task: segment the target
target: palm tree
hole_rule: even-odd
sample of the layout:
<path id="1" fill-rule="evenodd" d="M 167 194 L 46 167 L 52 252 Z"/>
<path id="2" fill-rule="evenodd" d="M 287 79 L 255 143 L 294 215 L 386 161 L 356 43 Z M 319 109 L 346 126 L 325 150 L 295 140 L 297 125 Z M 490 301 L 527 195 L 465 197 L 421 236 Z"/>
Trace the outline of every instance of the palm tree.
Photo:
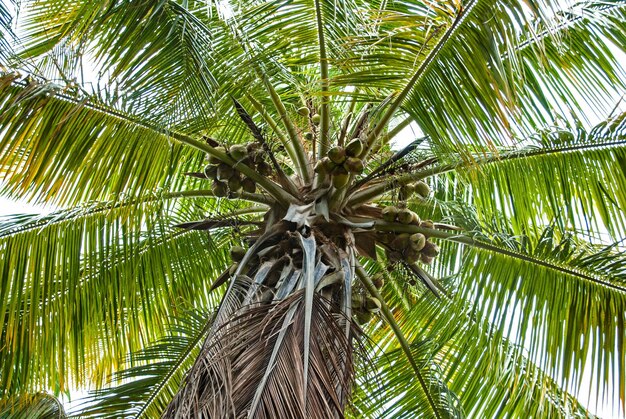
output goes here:
<path id="1" fill-rule="evenodd" d="M 0 5 L 0 166 L 2 195 L 57 207 L 50 215 L 14 215 L 0 222 L 0 312 L 3 318 L 0 351 L 0 412 L 45 412 L 52 418 L 65 413 L 45 392 L 70 395 L 74 389 L 98 389 L 77 411 L 84 416 L 139 417 L 488 417 L 589 416 L 603 407 L 623 416 L 626 399 L 626 255 L 626 115 L 616 103 L 625 90 L 626 2 L 495 1 L 329 1 L 325 0 L 259 1 L 134 0 L 94 1 L 33 0 Z M 391 147 L 411 129 L 416 133 L 405 147 Z M 17 30 L 10 20 L 19 15 Z"/>

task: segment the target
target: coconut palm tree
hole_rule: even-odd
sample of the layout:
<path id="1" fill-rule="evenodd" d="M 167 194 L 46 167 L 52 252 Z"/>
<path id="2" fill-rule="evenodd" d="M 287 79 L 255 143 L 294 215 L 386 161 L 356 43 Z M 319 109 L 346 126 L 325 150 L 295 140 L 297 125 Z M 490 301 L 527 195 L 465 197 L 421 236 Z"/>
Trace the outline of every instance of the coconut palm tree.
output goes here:
<path id="1" fill-rule="evenodd" d="M 0 6 L 0 167 L 2 196 L 54 206 L 52 214 L 6 216 L 0 224 L 0 389 L 3 414 L 65 415 L 50 394 L 72 396 L 77 389 L 97 390 L 75 411 L 82 416 L 250 418 L 588 416 L 603 409 L 623 416 L 626 399 L 626 255 L 626 114 L 620 110 L 619 96 L 626 90 L 623 49 L 626 44 L 626 1 L 367 1 L 357 0 L 225 1 L 167 0 L 155 1 L 17 0 Z"/>

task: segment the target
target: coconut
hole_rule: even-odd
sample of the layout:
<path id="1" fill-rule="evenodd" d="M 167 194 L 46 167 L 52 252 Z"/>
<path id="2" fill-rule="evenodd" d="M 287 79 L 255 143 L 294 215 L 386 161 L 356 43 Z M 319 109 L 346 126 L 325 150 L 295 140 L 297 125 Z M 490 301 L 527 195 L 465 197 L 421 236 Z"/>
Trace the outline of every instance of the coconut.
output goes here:
<path id="1" fill-rule="evenodd" d="M 430 187 L 424 182 L 422 181 L 418 181 L 414 186 L 415 192 L 422 197 L 425 198 L 430 194 Z"/>
<path id="2" fill-rule="evenodd" d="M 413 218 L 411 222 L 411 224 L 420 225 L 421 220 L 419 216 L 415 213 L 413 213 Z"/>
<path id="3" fill-rule="evenodd" d="M 239 174 L 236 174 L 232 176 L 232 177 L 228 179 L 228 186 L 230 191 L 232 192 L 236 192 L 240 190 L 242 186 L 241 181 Z"/>
<path id="4" fill-rule="evenodd" d="M 351 157 L 359 157 L 363 151 L 364 146 L 360 139 L 356 138 L 355 138 L 346 145 L 345 150 L 347 155 Z"/>
<path id="5" fill-rule="evenodd" d="M 229 150 L 230 155 L 234 160 L 239 161 L 243 160 L 248 154 L 247 148 L 245 145 L 241 144 L 236 144 L 232 146 L 231 146 Z"/>
<path id="6" fill-rule="evenodd" d="M 368 312 L 373 313 L 379 312 L 381 308 L 381 301 L 374 297 L 367 297 L 365 303 L 365 307 Z"/>
<path id="7" fill-rule="evenodd" d="M 410 236 L 411 244 L 411 248 L 417 251 L 421 251 L 424 247 L 426 243 L 426 237 L 421 233 L 415 233 Z"/>
<path id="8" fill-rule="evenodd" d="M 412 248 L 410 246 L 405 252 L 405 258 L 407 262 L 412 264 L 417 262 L 420 258 L 420 253 Z"/>
<path id="9" fill-rule="evenodd" d="M 225 163 L 221 163 L 218 167 L 217 172 L 217 179 L 222 180 L 227 180 L 231 178 L 235 173 L 233 168 Z"/>
<path id="10" fill-rule="evenodd" d="M 298 107 L 297 113 L 302 116 L 308 116 L 309 114 L 309 108 L 307 107 L 300 107 L 299 109 Z"/>
<path id="11" fill-rule="evenodd" d="M 420 254 L 420 261 L 424 264 L 429 265 L 433 262 L 433 258 L 425 255 L 423 254 L 424 253 Z"/>
<path id="12" fill-rule="evenodd" d="M 215 180 L 217 176 L 217 174 L 218 166 L 211 164 L 207 164 L 204 169 L 204 173 L 207 179 L 210 179 Z"/>
<path id="13" fill-rule="evenodd" d="M 355 315 L 356 320 L 359 325 L 363 325 L 367 323 L 372 319 L 373 315 L 373 313 L 369 312 L 356 312 Z"/>
<path id="14" fill-rule="evenodd" d="M 408 184 L 410 185 L 404 185 L 400 187 L 399 194 L 399 199 L 404 201 L 405 200 L 406 200 L 413 194 L 414 190 L 413 185 Z"/>
<path id="15" fill-rule="evenodd" d="M 311 121 L 315 124 L 319 124 L 321 121 L 321 116 L 319 114 L 315 114 L 311 117 Z"/>
<path id="16" fill-rule="evenodd" d="M 332 179 L 332 183 L 335 188 L 340 189 L 346 186 L 351 176 L 347 173 L 336 173 L 338 174 L 333 174 Z"/>
<path id="17" fill-rule="evenodd" d="M 375 287 L 379 289 L 383 287 L 384 283 L 384 278 L 382 274 L 377 274 L 372 280 L 373 283 Z"/>
<path id="18" fill-rule="evenodd" d="M 364 165 L 362 160 L 356 157 L 349 157 L 345 160 L 344 165 L 344 169 L 345 167 L 348 172 L 354 173 L 358 173 L 356 174 L 363 172 L 364 168 Z"/>
<path id="19" fill-rule="evenodd" d="M 260 161 L 257 165 L 257 170 L 260 175 L 264 176 L 268 176 L 272 174 L 272 168 L 270 164 L 264 161 Z"/>
<path id="20" fill-rule="evenodd" d="M 425 245 L 421 251 L 422 254 L 429 257 L 434 257 L 438 255 L 439 253 L 439 248 L 436 244 L 429 241 L 426 241 Z"/>
<path id="21" fill-rule="evenodd" d="M 328 156 L 331 161 L 336 164 L 339 165 L 343 164 L 343 163 L 346 159 L 345 151 L 342 147 L 338 146 L 335 146 L 328 151 Z"/>
<path id="22" fill-rule="evenodd" d="M 241 181 L 241 185 L 244 191 L 250 193 L 254 193 L 256 190 L 256 185 L 254 181 L 249 178 L 245 178 Z"/>
<path id="23" fill-rule="evenodd" d="M 312 141 L 314 137 L 313 133 L 311 132 L 304 132 L 303 137 L 305 140 Z"/>
<path id="24" fill-rule="evenodd" d="M 220 180 L 215 180 L 212 186 L 212 191 L 215 196 L 220 197 L 225 197 L 228 193 L 228 186 L 226 182 L 218 181 Z"/>
<path id="25" fill-rule="evenodd" d="M 230 254 L 233 261 L 238 262 L 240 262 L 244 257 L 246 253 L 246 251 L 243 247 L 239 246 L 233 246 L 230 250 Z"/>
<path id="26" fill-rule="evenodd" d="M 392 241 L 390 245 L 393 249 L 400 250 L 400 251 L 405 249 L 409 246 L 410 240 L 410 235 L 407 233 L 401 233 L 396 236 Z"/>
<path id="27" fill-rule="evenodd" d="M 398 209 L 396 207 L 392 206 L 388 206 L 382 209 L 382 218 L 386 221 L 391 222 L 395 221 L 396 217 L 398 213 Z"/>
<path id="28" fill-rule="evenodd" d="M 412 222 L 413 218 L 413 212 L 407 208 L 402 208 L 404 209 L 399 210 L 397 217 L 398 221 L 403 224 L 409 224 Z"/>

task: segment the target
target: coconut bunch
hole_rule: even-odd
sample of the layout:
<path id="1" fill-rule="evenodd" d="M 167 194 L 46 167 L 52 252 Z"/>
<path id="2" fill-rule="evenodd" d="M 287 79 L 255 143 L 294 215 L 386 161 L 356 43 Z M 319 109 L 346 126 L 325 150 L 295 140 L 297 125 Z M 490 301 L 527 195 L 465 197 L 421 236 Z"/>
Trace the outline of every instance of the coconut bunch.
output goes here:
<path id="1" fill-rule="evenodd" d="M 435 243 L 431 242 L 427 236 L 421 233 L 411 233 L 377 232 L 377 241 L 385 248 L 387 257 L 392 262 L 406 261 L 411 264 L 418 262 L 425 264 L 430 264 L 439 253 L 439 248 Z M 394 206 L 387 206 L 382 211 L 383 220 L 390 222 L 397 222 L 406 225 L 415 225 L 424 228 L 433 229 L 436 225 L 430 220 L 421 220 L 417 214 L 406 207 L 398 208 Z"/>
<path id="2" fill-rule="evenodd" d="M 351 299 L 352 308 L 354 316 L 358 324 L 363 325 L 369 322 L 376 313 L 380 312 L 381 306 L 381 302 L 377 298 L 370 295 L 364 290 L 354 290 Z M 381 289 L 384 284 L 384 278 L 382 273 L 379 273 L 372 277 L 372 281 L 377 289 Z"/>
<path id="3" fill-rule="evenodd" d="M 429 195 L 431 191 L 429 185 L 422 181 L 416 182 L 416 183 L 404 185 L 399 189 L 398 194 L 400 201 L 405 201 L 411 197 L 411 196 L 416 195 L 421 199 L 426 199 Z"/>
<path id="4" fill-rule="evenodd" d="M 332 183 L 335 188 L 342 188 L 346 186 L 350 178 L 351 174 L 355 175 L 363 172 L 364 168 L 364 161 L 359 157 L 363 151 L 364 146 L 360 139 L 355 138 L 344 147 L 338 146 L 332 147 L 328 152 L 327 156 L 318 161 L 314 170 L 325 177 L 330 176 L 332 180 Z"/>
<path id="5" fill-rule="evenodd" d="M 208 163 L 204 169 L 204 177 L 213 181 L 212 190 L 215 196 L 222 197 L 229 196 L 229 194 L 236 195 L 242 191 L 252 193 L 256 192 L 256 184 L 250 179 L 243 176 L 239 171 L 227 164 L 222 162 L 217 158 L 213 156 L 208 156 Z M 264 160 L 262 149 L 259 143 L 253 142 L 246 144 L 236 144 L 227 148 L 219 146 L 214 148 L 219 151 L 225 153 L 235 161 L 243 163 L 264 176 L 268 176 L 272 174 L 272 166 Z"/>

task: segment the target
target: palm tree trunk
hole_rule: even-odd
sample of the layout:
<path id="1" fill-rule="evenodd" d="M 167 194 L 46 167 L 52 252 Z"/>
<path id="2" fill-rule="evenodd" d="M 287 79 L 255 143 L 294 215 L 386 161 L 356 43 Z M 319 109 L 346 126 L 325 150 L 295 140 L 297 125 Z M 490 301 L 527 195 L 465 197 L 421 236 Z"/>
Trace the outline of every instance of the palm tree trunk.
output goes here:
<path id="1" fill-rule="evenodd" d="M 356 333 L 351 321 L 351 283 L 354 276 L 354 249 L 352 233 L 347 227 L 334 223 L 308 224 L 312 217 L 312 206 L 292 206 L 285 214 L 275 210 L 274 219 L 280 220 L 256 237 L 249 237 L 254 243 L 239 264 L 215 316 L 210 333 L 184 384 L 169 406 L 164 417 L 258 418 L 297 417 L 323 418 L 343 417 L 353 381 L 353 355 L 352 342 Z"/>

